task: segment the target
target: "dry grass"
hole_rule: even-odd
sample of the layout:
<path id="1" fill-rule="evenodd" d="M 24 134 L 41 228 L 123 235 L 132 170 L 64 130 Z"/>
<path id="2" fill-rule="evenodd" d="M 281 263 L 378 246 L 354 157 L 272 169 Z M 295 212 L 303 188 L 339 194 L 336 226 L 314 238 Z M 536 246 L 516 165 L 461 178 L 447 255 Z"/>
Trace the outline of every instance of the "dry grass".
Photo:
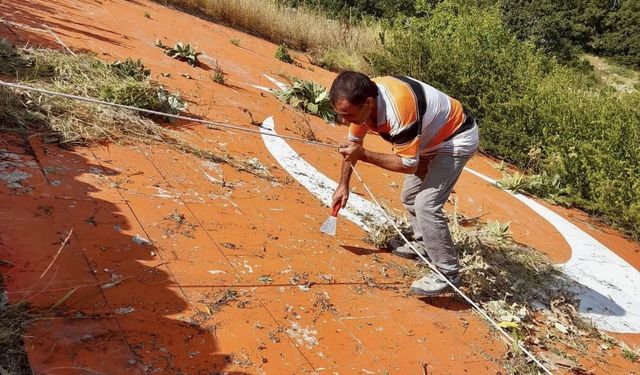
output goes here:
<path id="1" fill-rule="evenodd" d="M 307 140 L 316 142 L 321 140 L 317 136 L 314 128 L 311 124 L 309 116 L 306 114 L 302 114 L 299 120 L 293 120 L 293 132 L 303 138 Z"/>
<path id="2" fill-rule="evenodd" d="M 19 133 L 28 136 L 35 134 L 42 136 L 45 141 L 68 145 L 83 145 L 102 142 L 128 142 L 161 143 L 178 150 L 214 162 L 228 164 L 240 171 L 245 171 L 264 178 L 272 178 L 267 168 L 256 168 L 252 161 L 240 160 L 225 153 L 218 154 L 211 151 L 201 149 L 182 139 L 178 132 L 166 128 L 146 117 L 142 117 L 136 112 L 18 90 L 17 91 L 1 88 L 0 93 L 0 131 Z M 123 76 L 119 70 L 98 60 L 92 55 L 81 54 L 74 56 L 47 49 L 17 49 L 0 39 L 0 74 L 16 77 L 16 82 L 70 94 L 101 99 L 107 101 L 168 113 L 177 113 L 185 107 L 178 96 L 170 93 L 161 86 L 144 77 Z"/>
<path id="3" fill-rule="evenodd" d="M 27 356 L 24 350 L 22 339 L 23 332 L 33 319 L 29 312 L 25 304 L 19 304 L 9 305 L 4 301 L 0 301 L 0 373 L 5 374 L 31 374 Z M 0 293 L 3 293 L 1 285 L 0 286 Z"/>
<path id="4" fill-rule="evenodd" d="M 583 319 L 578 312 L 579 301 L 576 297 L 576 284 L 554 266 L 546 256 L 532 248 L 515 243 L 510 237 L 508 225 L 495 222 L 484 224 L 479 223 L 466 228 L 460 224 L 459 216 L 454 214 L 449 218 L 452 235 L 461 259 L 464 290 L 470 298 L 479 303 L 496 321 L 505 326 L 512 336 L 538 353 L 538 357 L 556 370 L 562 366 L 556 366 L 557 358 L 573 364 L 573 371 L 580 371 L 579 360 L 589 360 L 602 363 L 606 363 L 606 356 L 598 345 L 608 346 L 613 350 L 620 350 L 620 345 Z M 537 374 L 539 369 L 522 353 L 516 348 L 512 348 L 501 363 L 512 374 Z"/>
<path id="5" fill-rule="evenodd" d="M 460 256 L 463 285 L 462 290 L 482 307 L 516 339 L 534 351 L 540 359 L 553 369 L 567 369 L 567 363 L 573 372 L 581 373 L 580 361 L 591 361 L 605 364 L 612 353 L 623 356 L 625 346 L 600 331 L 578 314 L 579 301 L 576 297 L 577 285 L 569 279 L 543 254 L 534 249 L 514 242 L 510 235 L 509 224 L 496 222 L 482 223 L 464 218 L 455 210 L 449 214 L 449 224 L 456 248 Z M 516 347 L 512 347 L 500 362 L 510 374 L 539 374 L 539 368 Z M 383 247 L 394 237 L 398 237 L 397 233 L 389 223 L 373 226 L 373 230 L 369 235 L 368 241 L 379 247 Z M 394 267 L 407 281 L 414 280 L 430 270 L 423 265 L 417 264 L 412 266 Z M 411 238 L 411 229 L 406 217 L 398 212 L 386 209 L 398 227 L 402 228 L 406 237 Z"/>
<path id="6" fill-rule="evenodd" d="M 364 71 L 371 71 L 363 55 L 382 47 L 378 36 L 381 29 L 380 25 L 374 24 L 355 26 L 329 19 L 304 8 L 289 8 L 272 1 L 248 0 L 154 0 L 165 5 L 170 5 L 206 19 L 226 23 L 233 27 L 250 32 L 277 44 L 285 44 L 292 48 L 310 53 L 315 63 L 328 68 L 352 69 Z"/>
<path id="7" fill-rule="evenodd" d="M 388 217 L 393 221 L 393 225 L 391 222 L 378 223 L 370 218 L 364 217 L 364 221 L 371 229 L 367 234 L 365 241 L 379 248 L 384 248 L 388 247 L 390 242 L 395 239 L 400 240 L 402 239 L 395 229 L 394 225 L 398 228 L 407 239 L 411 240 L 413 237 L 413 232 L 411 224 L 406 214 L 401 213 L 397 210 L 386 207 L 382 207 L 386 212 Z"/>

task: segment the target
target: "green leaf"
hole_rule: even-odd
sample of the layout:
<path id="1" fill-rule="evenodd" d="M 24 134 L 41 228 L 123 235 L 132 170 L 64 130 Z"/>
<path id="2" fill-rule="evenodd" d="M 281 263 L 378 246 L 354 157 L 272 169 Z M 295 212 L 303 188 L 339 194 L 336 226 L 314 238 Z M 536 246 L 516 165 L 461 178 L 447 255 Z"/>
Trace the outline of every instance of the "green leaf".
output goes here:
<path id="1" fill-rule="evenodd" d="M 514 329 L 518 329 L 520 327 L 518 323 L 514 322 L 506 321 L 502 321 L 498 323 L 498 326 L 502 328 Z"/>
<path id="2" fill-rule="evenodd" d="M 307 103 L 306 107 L 308 111 L 314 114 L 318 114 L 318 105 L 313 103 Z"/>

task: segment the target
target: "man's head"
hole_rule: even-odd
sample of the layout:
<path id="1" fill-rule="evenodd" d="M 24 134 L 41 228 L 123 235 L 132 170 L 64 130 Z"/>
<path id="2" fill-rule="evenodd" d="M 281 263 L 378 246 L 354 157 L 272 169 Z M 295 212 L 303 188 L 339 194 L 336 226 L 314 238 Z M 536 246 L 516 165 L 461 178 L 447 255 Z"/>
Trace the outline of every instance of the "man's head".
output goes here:
<path id="1" fill-rule="evenodd" d="M 375 83 L 364 74 L 352 71 L 346 71 L 339 74 L 334 81 L 329 92 L 331 102 L 335 110 L 345 121 L 360 124 L 364 123 L 371 115 L 376 107 L 376 99 L 378 95 L 378 89 Z"/>

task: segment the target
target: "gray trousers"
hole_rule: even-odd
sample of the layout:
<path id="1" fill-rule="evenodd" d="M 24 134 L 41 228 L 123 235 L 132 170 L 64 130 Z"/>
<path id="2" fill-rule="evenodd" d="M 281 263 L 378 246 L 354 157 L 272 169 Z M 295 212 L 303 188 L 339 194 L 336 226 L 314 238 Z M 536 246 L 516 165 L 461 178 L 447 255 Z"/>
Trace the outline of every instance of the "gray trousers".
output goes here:
<path id="1" fill-rule="evenodd" d="M 421 156 L 417 171 L 413 174 L 406 175 L 401 195 L 401 200 L 408 212 L 413 228 L 415 240 L 424 242 L 427 254 L 433 263 L 444 275 L 453 277 L 458 274 L 460 267 L 458 256 L 455 250 L 445 215 L 442 209 L 470 156 L 455 156 L 444 154 L 438 154 L 425 157 Z"/>

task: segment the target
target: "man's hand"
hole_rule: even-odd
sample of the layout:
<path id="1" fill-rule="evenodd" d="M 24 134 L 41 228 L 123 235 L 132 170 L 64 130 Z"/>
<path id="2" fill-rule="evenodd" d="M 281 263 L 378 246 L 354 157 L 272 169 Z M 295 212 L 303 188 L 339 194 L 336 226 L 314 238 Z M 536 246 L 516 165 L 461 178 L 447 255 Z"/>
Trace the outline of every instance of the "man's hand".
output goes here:
<path id="1" fill-rule="evenodd" d="M 335 207 L 336 203 L 340 202 L 341 204 L 340 208 L 344 208 L 346 205 L 347 201 L 349 197 L 349 189 L 347 186 L 343 185 L 338 185 L 338 186 L 334 193 L 333 192 L 332 203 L 332 207 Z"/>
<path id="2" fill-rule="evenodd" d="M 346 162 L 353 164 L 359 160 L 361 160 L 364 155 L 365 150 L 360 144 L 352 142 L 347 142 L 349 143 L 344 143 L 340 144 L 338 148 L 338 152 L 344 156 Z"/>

